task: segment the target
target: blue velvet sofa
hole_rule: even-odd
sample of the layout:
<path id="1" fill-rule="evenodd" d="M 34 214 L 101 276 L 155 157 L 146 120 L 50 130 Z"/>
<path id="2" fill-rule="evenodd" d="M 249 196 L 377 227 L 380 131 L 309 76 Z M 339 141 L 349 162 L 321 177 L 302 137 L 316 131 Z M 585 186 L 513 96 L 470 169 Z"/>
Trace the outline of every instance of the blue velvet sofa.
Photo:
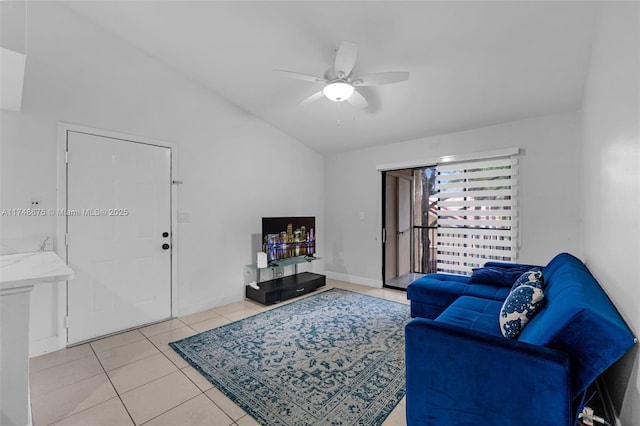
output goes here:
<path id="1" fill-rule="evenodd" d="M 564 253 L 555 257 L 543 269 L 545 303 L 523 329 L 517 340 L 504 337 L 500 328 L 499 317 L 503 302 L 510 292 L 510 285 L 492 283 L 470 282 L 470 278 L 443 274 L 431 274 L 409 284 L 407 292 L 413 318 L 406 327 L 406 416 L 408 425 L 529 425 L 574 425 L 580 402 L 587 388 L 599 375 L 633 346 L 636 340 L 610 300 L 584 264 L 572 255 Z M 488 266 L 505 264 L 487 263 Z"/>

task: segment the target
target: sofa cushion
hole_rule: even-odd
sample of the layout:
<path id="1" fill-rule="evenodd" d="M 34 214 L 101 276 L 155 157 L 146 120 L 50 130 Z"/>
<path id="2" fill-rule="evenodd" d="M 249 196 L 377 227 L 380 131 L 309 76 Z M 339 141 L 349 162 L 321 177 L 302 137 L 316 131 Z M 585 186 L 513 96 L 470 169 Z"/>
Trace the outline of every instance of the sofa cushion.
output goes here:
<path id="1" fill-rule="evenodd" d="M 477 331 L 500 337 L 502 336 L 497 319 L 502 303 L 498 301 L 468 296 L 461 296 L 438 316 L 434 321 L 444 323 L 465 329 Z"/>
<path id="2" fill-rule="evenodd" d="M 472 296 L 492 300 L 503 301 L 509 293 L 510 288 L 506 287 L 488 284 L 468 284 L 469 277 L 443 274 L 429 274 L 410 283 L 407 289 L 407 297 L 411 302 L 411 313 L 412 317 L 422 317 L 434 319 L 461 296 Z"/>
<path id="3" fill-rule="evenodd" d="M 511 267 L 487 266 L 480 268 L 475 268 L 469 281 L 469 283 L 479 283 L 492 284 L 509 287 L 512 287 L 515 281 L 524 273 L 531 269 L 526 265 L 519 265 Z"/>
<path id="4" fill-rule="evenodd" d="M 535 267 L 525 272 L 516 279 L 512 286 L 512 291 L 516 288 L 523 285 L 530 285 L 542 289 L 544 282 L 544 277 L 542 271 L 539 267 Z"/>
<path id="5" fill-rule="evenodd" d="M 531 285 L 520 283 L 515 283 L 519 285 L 512 290 L 505 300 L 501 308 L 499 317 L 500 329 L 504 337 L 513 339 L 518 337 L 528 322 L 536 313 L 542 305 L 544 301 L 544 294 L 541 288 Z"/>

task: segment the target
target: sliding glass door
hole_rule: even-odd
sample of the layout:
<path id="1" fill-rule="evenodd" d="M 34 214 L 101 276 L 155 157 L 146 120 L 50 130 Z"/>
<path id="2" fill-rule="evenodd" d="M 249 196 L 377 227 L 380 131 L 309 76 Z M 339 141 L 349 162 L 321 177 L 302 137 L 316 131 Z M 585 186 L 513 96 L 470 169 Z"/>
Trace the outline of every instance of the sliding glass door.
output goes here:
<path id="1" fill-rule="evenodd" d="M 385 287 L 404 288 L 412 281 L 427 273 L 435 272 L 436 260 L 437 215 L 436 210 L 436 190 L 435 167 L 425 167 L 417 169 L 403 169 L 383 172 L 383 277 Z"/>

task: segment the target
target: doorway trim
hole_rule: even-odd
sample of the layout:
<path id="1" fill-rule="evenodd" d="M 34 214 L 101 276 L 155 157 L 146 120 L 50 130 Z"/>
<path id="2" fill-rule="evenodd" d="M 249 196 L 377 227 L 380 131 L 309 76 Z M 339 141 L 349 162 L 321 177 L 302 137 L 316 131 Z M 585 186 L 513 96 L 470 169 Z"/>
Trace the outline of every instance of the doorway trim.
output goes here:
<path id="1" fill-rule="evenodd" d="M 393 263 L 397 273 L 399 258 L 398 254 L 399 246 L 397 241 L 398 237 L 398 229 L 392 236 L 393 229 L 389 230 L 387 226 L 387 203 L 389 194 L 387 190 L 387 179 L 391 177 L 409 182 L 410 191 L 409 202 L 409 229 L 412 230 L 413 216 L 413 205 L 415 201 L 413 176 L 398 172 L 406 169 L 389 170 L 381 171 L 382 183 L 381 182 L 382 192 L 382 213 L 381 211 L 382 235 L 381 241 L 382 251 L 382 280 L 383 288 L 397 288 L 388 284 L 387 275 L 388 257 L 393 255 L 395 259 Z M 409 232 L 409 273 L 412 273 L 414 261 L 413 244 L 414 238 L 412 232 Z M 394 194 L 396 200 L 395 207 L 395 218 L 397 223 L 400 209 L 398 202 L 399 192 L 399 185 L 397 185 Z M 396 238 L 394 254 L 388 249 L 388 243 L 390 238 Z"/>
<path id="2" fill-rule="evenodd" d="M 145 137 L 131 135 L 100 129 L 64 122 L 58 122 L 57 149 L 57 210 L 66 209 L 67 203 L 67 161 L 66 157 L 67 139 L 67 133 L 71 131 L 126 141 L 162 147 L 170 149 L 171 185 L 170 194 L 171 226 L 171 318 L 177 317 L 178 296 L 177 292 L 178 276 L 178 221 L 178 199 L 177 195 L 178 167 L 178 145 L 174 143 Z M 68 328 L 66 327 L 68 282 L 65 283 L 65 290 L 58 293 L 59 328 L 59 347 L 66 347 L 68 340 Z M 55 251 L 67 263 L 67 247 L 65 241 L 67 226 L 66 216 L 56 214 L 56 236 L 54 240 Z"/>

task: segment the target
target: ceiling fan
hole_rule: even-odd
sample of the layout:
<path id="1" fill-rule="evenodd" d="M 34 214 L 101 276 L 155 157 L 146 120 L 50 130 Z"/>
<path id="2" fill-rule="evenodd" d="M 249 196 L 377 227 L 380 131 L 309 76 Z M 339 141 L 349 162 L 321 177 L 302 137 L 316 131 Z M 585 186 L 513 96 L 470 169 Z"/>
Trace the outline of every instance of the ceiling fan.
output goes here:
<path id="1" fill-rule="evenodd" d="M 377 86 L 405 81 L 409 79 L 409 72 L 384 72 L 355 77 L 351 75 L 357 58 L 357 44 L 349 41 L 343 41 L 336 52 L 334 66 L 326 70 L 322 77 L 318 77 L 293 71 L 275 70 L 293 78 L 325 85 L 322 90 L 304 99 L 300 104 L 306 105 L 325 97 L 335 102 L 347 101 L 355 107 L 362 109 L 367 107 L 368 103 L 364 96 L 355 89 L 360 86 Z"/>

